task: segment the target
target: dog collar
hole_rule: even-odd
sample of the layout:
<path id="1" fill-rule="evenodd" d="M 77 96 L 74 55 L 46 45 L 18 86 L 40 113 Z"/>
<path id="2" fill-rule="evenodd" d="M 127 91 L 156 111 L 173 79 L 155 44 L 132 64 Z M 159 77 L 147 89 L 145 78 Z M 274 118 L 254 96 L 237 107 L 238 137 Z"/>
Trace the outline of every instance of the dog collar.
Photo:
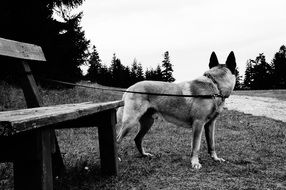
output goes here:
<path id="1" fill-rule="evenodd" d="M 208 73 L 204 73 L 204 75 L 202 75 L 210 79 L 214 84 L 218 90 L 219 92 L 219 94 L 215 94 L 214 93 L 213 98 L 219 97 L 222 98 L 223 101 L 227 98 L 229 97 L 222 95 L 221 91 L 219 87 L 219 84 L 218 83 L 212 75 Z"/>

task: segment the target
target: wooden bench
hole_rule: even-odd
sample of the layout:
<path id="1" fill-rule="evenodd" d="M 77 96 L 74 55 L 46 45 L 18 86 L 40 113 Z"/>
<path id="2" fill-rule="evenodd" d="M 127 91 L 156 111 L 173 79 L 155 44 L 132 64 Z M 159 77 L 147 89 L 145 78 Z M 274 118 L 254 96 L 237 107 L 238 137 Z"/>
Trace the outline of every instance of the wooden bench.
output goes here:
<path id="1" fill-rule="evenodd" d="M 53 189 L 53 172 L 56 172 L 55 166 L 61 167 L 63 163 L 55 134 L 54 129 L 94 126 L 98 128 L 99 142 L 101 162 L 101 171 L 103 175 L 117 175 L 118 171 L 116 140 L 115 137 L 116 109 L 124 104 L 122 101 L 117 101 L 101 103 L 94 103 L 90 102 L 74 104 L 69 104 L 44 107 L 38 107 L 43 105 L 42 104 L 35 81 L 32 74 L 27 60 L 46 61 L 43 53 L 41 47 L 0 38 L 0 55 L 9 57 L 18 58 L 24 75 L 23 76 L 22 85 L 28 109 L 0 112 L 0 162 L 13 162 L 14 174 L 14 189 L 39 189 L 48 190 Z"/>

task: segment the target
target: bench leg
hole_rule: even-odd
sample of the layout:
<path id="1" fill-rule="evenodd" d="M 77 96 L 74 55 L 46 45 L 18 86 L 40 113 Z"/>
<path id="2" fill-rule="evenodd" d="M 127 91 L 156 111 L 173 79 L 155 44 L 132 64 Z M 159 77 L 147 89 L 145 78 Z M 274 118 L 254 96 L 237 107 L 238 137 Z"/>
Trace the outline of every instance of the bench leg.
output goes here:
<path id="1" fill-rule="evenodd" d="M 27 190 L 31 189 L 44 190 L 52 190 L 53 188 L 52 168 L 51 155 L 51 142 L 50 129 L 42 129 L 31 134 L 28 134 L 24 142 L 25 146 L 31 146 L 26 148 L 30 158 L 26 159 L 19 157 L 14 160 L 14 190 Z"/>
<path id="2" fill-rule="evenodd" d="M 100 122 L 97 124 L 99 124 L 98 129 L 99 143 L 101 162 L 101 171 L 102 175 L 107 176 L 117 175 L 118 173 L 118 158 L 117 153 L 116 134 L 115 130 L 116 120 L 116 111 L 117 110 L 114 109 L 101 113 Z"/>
<path id="3" fill-rule="evenodd" d="M 64 174 L 66 170 L 63 160 L 60 150 L 60 149 L 56 135 L 55 130 L 51 130 L 51 135 L 52 149 L 52 157 L 53 175 L 55 177 L 62 177 Z"/>

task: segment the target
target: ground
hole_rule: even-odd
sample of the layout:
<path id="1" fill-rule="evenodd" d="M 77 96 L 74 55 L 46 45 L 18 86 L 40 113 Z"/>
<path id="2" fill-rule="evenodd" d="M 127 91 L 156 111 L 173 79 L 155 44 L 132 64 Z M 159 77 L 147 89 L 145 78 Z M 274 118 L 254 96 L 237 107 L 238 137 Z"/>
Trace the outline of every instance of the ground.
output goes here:
<path id="1" fill-rule="evenodd" d="M 119 154 L 122 160 L 119 164 L 119 176 L 111 178 L 100 178 L 100 161 L 98 148 L 97 127 L 87 128 L 58 130 L 57 135 L 61 151 L 67 171 L 64 176 L 55 180 L 55 189 L 63 190 L 92 189 L 114 189 L 123 190 L 127 189 L 138 190 L 173 189 L 177 190 L 186 189 L 220 189 L 225 190 L 229 189 L 286 190 L 286 125 L 283 114 L 285 110 L 286 91 L 237 91 L 227 100 L 226 107 L 218 118 L 216 130 L 216 148 L 218 155 L 227 161 L 223 163 L 214 163 L 207 153 L 206 139 L 203 137 L 200 154 L 201 170 L 192 169 L 190 159 L 192 136 L 192 131 L 158 121 L 146 136 L 144 143 L 147 151 L 155 155 L 152 159 L 138 157 L 133 139 L 135 134 L 135 130 L 118 146 Z M 50 105 L 88 101 L 109 101 L 121 98 L 122 94 L 116 94 L 99 90 L 76 89 L 48 91 L 40 88 L 45 105 Z M 18 109 L 24 106 L 22 91 L 7 86 L 0 92 L 0 109 L 5 110 L 9 108 Z M 13 189 L 13 175 L 12 164 L 2 163 L 0 167 L 0 190 Z"/>
<path id="2" fill-rule="evenodd" d="M 226 104 L 225 107 L 230 110 L 236 110 L 244 113 L 251 114 L 257 116 L 263 116 L 286 122 L 286 101 L 280 100 L 276 98 L 267 97 L 247 96 L 236 95 L 232 95 L 229 99 L 226 100 Z"/>

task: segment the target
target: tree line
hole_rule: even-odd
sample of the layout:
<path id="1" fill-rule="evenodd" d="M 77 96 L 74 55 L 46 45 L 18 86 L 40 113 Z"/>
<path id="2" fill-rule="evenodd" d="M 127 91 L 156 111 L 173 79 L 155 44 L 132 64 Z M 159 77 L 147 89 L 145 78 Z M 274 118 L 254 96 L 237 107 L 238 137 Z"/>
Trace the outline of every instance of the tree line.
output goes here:
<path id="1" fill-rule="evenodd" d="M 0 37 L 13 40 L 34 44 L 41 46 L 48 62 L 42 63 L 35 63 L 31 64 L 32 70 L 37 80 L 37 76 L 71 82 L 75 82 L 86 79 L 106 85 L 112 86 L 125 87 L 142 80 L 161 80 L 171 82 L 175 80 L 172 75 L 173 70 L 169 58 L 169 52 L 164 52 L 165 59 L 162 65 L 158 65 L 156 69 L 150 68 L 144 71 L 141 64 L 135 59 L 130 67 L 124 66 L 116 55 L 113 56 L 110 68 L 101 63 L 99 56 L 96 51 L 95 47 L 90 50 L 90 41 L 86 39 L 85 34 L 80 24 L 83 13 L 72 13 L 72 10 L 76 8 L 82 4 L 84 0 L 47 0 L 43 1 L 36 0 L 20 1 L 16 3 L 12 1 L 2 1 L 1 6 L 0 18 L 1 24 Z M 18 84 L 18 64 L 12 63 L 15 60 L 0 56 L 0 62 L 5 63 L 0 70 L 0 81 L 4 80 L 12 84 Z M 90 65 L 88 76 L 84 76 L 79 66 L 88 64 Z M 43 87 L 64 87 L 48 82 L 38 80 Z"/>
<path id="2" fill-rule="evenodd" d="M 164 52 L 163 60 L 161 66 L 160 64 L 155 68 L 148 68 L 145 72 L 140 62 L 138 62 L 135 58 L 131 66 L 124 66 L 119 58 L 117 58 L 114 52 L 111 63 L 109 67 L 107 65 L 103 64 L 100 58 L 95 46 L 93 46 L 91 55 L 89 59 L 89 68 L 85 77 L 86 80 L 100 84 L 104 85 L 117 87 L 121 87 L 125 88 L 131 86 L 131 85 L 143 80 L 150 80 L 171 82 L 175 81 L 173 74 L 173 66 L 170 61 L 169 51 Z"/>
<path id="3" fill-rule="evenodd" d="M 152 80 L 173 82 L 175 80 L 172 75 L 173 70 L 169 57 L 169 52 L 165 52 L 162 63 L 155 68 L 149 68 L 144 71 L 141 65 L 135 58 L 131 66 L 124 66 L 114 53 L 110 67 L 103 65 L 94 47 L 90 52 L 90 41 L 86 39 L 85 33 L 80 25 L 82 16 L 82 12 L 74 14 L 70 13 L 72 9 L 76 8 L 82 4 L 84 0 L 47 0 L 43 1 L 35 0 L 28 1 L 17 1 L 16 5 L 13 1 L 3 1 L 1 4 L 0 18 L 1 24 L 0 37 L 34 44 L 41 46 L 47 59 L 47 63 L 36 64 L 32 64 L 32 69 L 34 73 L 43 77 L 62 80 L 70 82 L 74 82 L 86 79 L 106 85 L 115 86 L 126 87 L 142 80 Z M 283 44 L 270 63 L 267 63 L 265 56 L 262 52 L 254 59 L 247 60 L 245 73 L 243 79 L 237 70 L 236 89 L 286 89 L 286 48 Z M 0 80 L 12 81 L 18 78 L 17 65 L 12 63 L 14 61 L 4 57 L 0 57 L 0 62 L 3 63 L 0 72 Z M 84 78 L 80 66 L 88 63 L 90 64 L 88 75 Z M 61 19 L 59 20 L 54 18 L 55 13 Z"/>
<path id="4" fill-rule="evenodd" d="M 286 49 L 285 45 L 282 45 L 279 49 L 279 51 L 275 53 L 274 57 L 270 63 L 267 63 L 264 53 L 260 53 L 255 59 L 251 59 L 247 60 L 243 83 L 241 84 L 241 88 L 248 89 L 286 89 Z"/>

